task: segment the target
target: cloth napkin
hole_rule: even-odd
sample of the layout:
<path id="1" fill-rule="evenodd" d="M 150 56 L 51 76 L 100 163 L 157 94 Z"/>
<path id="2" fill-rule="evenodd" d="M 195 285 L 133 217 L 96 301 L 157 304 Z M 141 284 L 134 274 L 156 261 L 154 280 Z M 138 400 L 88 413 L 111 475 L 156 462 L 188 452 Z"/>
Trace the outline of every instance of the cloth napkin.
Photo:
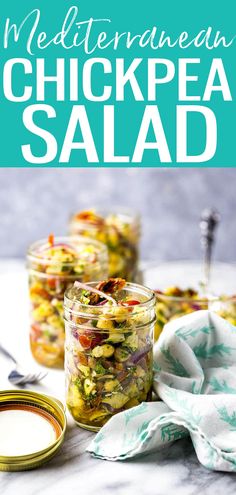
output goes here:
<path id="1" fill-rule="evenodd" d="M 189 434 L 199 460 L 208 469 L 227 471 L 236 471 L 236 327 L 212 312 L 206 311 L 198 311 L 177 319 L 167 324 L 154 348 L 154 389 L 159 399 L 155 402 L 145 403 L 116 415 L 99 431 L 90 444 L 87 450 L 95 457 L 112 461 L 129 459 L 156 451 Z"/>

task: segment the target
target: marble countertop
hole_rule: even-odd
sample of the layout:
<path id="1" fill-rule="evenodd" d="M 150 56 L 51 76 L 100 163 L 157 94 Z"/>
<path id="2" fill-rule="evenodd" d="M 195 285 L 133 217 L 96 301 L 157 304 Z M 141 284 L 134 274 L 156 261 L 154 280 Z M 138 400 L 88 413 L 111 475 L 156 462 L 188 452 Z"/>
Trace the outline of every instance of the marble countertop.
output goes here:
<path id="1" fill-rule="evenodd" d="M 84 495 L 153 495 L 199 495 L 223 495 L 230 495 L 235 493 L 235 474 L 229 474 L 213 472 L 202 467 L 197 459 L 190 440 L 180 440 L 167 449 L 155 454 L 149 455 L 142 459 L 123 462 L 111 462 L 93 459 L 85 450 L 93 434 L 77 427 L 68 416 L 68 426 L 65 440 L 58 454 L 44 466 L 34 471 L 10 473 L 0 473 L 0 495 L 22 495 L 52 495 L 50 494 L 64 495 L 69 492 Z M 22 263 L 12 260 L 0 261 L 0 293 L 2 321 L 0 331 L 0 341 L 12 351 L 20 362 L 24 361 L 24 365 L 32 368 L 39 367 L 33 362 L 28 346 L 28 315 L 27 292 L 27 277 Z M 51 370 L 41 385 L 33 387 L 37 392 L 54 394 L 64 402 L 64 377 L 62 371 Z M 1 356 L 0 361 L 0 389 L 12 388 L 6 378 L 9 365 Z"/>

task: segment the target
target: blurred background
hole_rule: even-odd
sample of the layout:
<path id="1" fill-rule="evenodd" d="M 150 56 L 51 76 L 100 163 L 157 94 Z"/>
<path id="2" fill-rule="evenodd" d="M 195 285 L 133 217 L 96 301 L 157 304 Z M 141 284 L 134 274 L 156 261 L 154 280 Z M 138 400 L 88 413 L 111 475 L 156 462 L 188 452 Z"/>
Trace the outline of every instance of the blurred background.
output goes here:
<path id="1" fill-rule="evenodd" d="M 224 261 L 236 261 L 236 169 L 230 169 L 70 169 L 41 169 L 0 169 L 0 257 L 24 258 L 27 247 L 30 243 L 51 233 L 62 234 L 67 233 L 67 226 L 69 215 L 77 210 L 93 207 L 97 205 L 101 207 L 125 206 L 141 212 L 143 231 L 141 249 L 141 255 L 144 260 L 198 259 L 201 254 L 199 238 L 199 218 L 202 209 L 208 206 L 215 206 L 221 212 L 221 221 L 217 236 L 215 258 Z"/>

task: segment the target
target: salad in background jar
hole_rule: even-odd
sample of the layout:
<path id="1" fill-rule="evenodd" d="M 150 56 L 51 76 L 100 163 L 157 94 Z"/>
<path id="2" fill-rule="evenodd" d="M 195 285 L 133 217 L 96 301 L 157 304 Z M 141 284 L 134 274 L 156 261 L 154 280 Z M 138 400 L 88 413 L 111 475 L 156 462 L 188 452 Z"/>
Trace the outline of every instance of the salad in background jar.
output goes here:
<path id="1" fill-rule="evenodd" d="M 236 297 L 235 293 L 236 267 L 225 263 L 215 262 L 212 267 L 211 283 L 207 293 L 201 281 L 202 275 L 202 264 L 199 262 L 180 261 L 176 262 L 162 263 L 158 265 L 152 265 L 144 270 L 144 280 L 147 285 L 153 288 L 156 295 L 156 315 L 157 317 L 154 334 L 155 340 L 157 340 L 166 323 L 174 319 L 199 310 L 208 309 L 215 312 L 220 316 L 224 318 L 232 324 L 236 326 Z"/>
<path id="2" fill-rule="evenodd" d="M 99 242 L 81 237 L 55 237 L 50 235 L 48 240 L 41 240 L 31 245 L 28 251 L 27 257 L 27 261 L 29 276 L 29 294 L 31 305 L 31 317 L 30 340 L 31 350 L 34 357 L 40 364 L 51 367 L 64 367 L 64 337 L 63 300 L 65 290 L 76 280 L 87 282 L 93 280 L 99 280 L 107 276 L 108 268 L 108 259 L 106 246 Z"/>
<path id="3" fill-rule="evenodd" d="M 137 405 L 144 401 L 151 400 L 153 348 L 153 333 L 155 321 L 155 295 L 152 291 L 140 285 L 128 283 L 119 278 L 111 278 L 98 284 L 94 283 L 84 284 L 75 282 L 74 286 L 68 289 L 65 294 L 65 326 L 66 330 L 65 361 L 67 407 L 78 425 L 96 432 L 114 414 Z"/>
<path id="4" fill-rule="evenodd" d="M 128 212 L 105 212 L 93 210 L 83 211 L 74 214 L 70 220 L 69 229 L 70 234 L 75 235 L 84 235 L 104 243 L 108 247 L 109 263 L 109 276 L 114 277 L 120 277 L 133 282 L 137 280 L 139 251 L 140 229 L 140 222 L 139 217 Z"/>

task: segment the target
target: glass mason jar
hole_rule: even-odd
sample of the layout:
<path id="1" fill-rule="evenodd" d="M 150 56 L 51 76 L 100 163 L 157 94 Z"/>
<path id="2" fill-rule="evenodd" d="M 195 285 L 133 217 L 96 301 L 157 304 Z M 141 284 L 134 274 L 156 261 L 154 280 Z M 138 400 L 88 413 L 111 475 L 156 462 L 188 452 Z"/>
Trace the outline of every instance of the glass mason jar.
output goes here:
<path id="1" fill-rule="evenodd" d="M 155 340 L 157 340 L 166 323 L 174 319 L 199 310 L 209 309 L 228 321 L 233 325 L 236 326 L 236 295 L 228 296 L 217 296 L 209 294 L 204 298 L 199 295 L 195 291 L 188 289 L 189 294 L 185 293 L 188 291 L 179 291 L 179 296 L 176 289 L 176 296 L 170 294 L 173 293 L 175 288 L 174 287 L 166 290 L 165 294 L 156 291 L 156 297 L 157 301 L 156 306 L 156 315 L 157 317 L 154 334 Z M 169 295 L 167 295 L 168 291 Z"/>
<path id="2" fill-rule="evenodd" d="M 153 337 L 157 340 L 164 327 L 165 324 L 174 319 L 196 311 L 208 309 L 216 313 L 230 322 L 231 324 L 236 325 L 236 299 L 235 290 L 236 266 L 224 263 L 216 262 L 212 265 L 210 286 L 206 294 L 201 283 L 202 275 L 202 263 L 194 261 L 191 262 L 184 261 L 164 263 L 148 267 L 144 274 L 145 283 L 152 288 L 156 294 L 156 314 L 157 318 Z"/>
<path id="3" fill-rule="evenodd" d="M 95 239 L 106 244 L 109 256 L 109 277 L 120 277 L 132 282 L 137 281 L 138 264 L 139 254 L 140 226 L 140 221 L 139 216 L 123 211 L 116 212 L 89 210 L 77 213 L 70 218 L 69 229 L 70 234 L 75 235 L 84 235 Z"/>
<path id="4" fill-rule="evenodd" d="M 48 240 L 41 240 L 30 246 L 27 256 L 27 263 L 29 275 L 29 294 L 31 305 L 30 345 L 33 356 L 39 363 L 46 366 L 64 368 L 64 335 L 63 300 L 65 290 L 76 280 L 87 282 L 93 280 L 99 280 L 107 276 L 108 267 L 107 247 L 96 241 L 82 237 L 57 237 L 49 236 Z"/>
<path id="5" fill-rule="evenodd" d="M 183 290 L 176 287 L 168 287 L 164 293 L 159 291 L 155 291 L 156 295 L 156 313 L 157 319 L 156 321 L 154 335 L 155 341 L 157 340 L 163 329 L 165 324 L 172 320 L 190 313 L 200 310 L 208 309 L 208 299 L 198 296 L 197 292 L 191 289 Z"/>
<path id="6" fill-rule="evenodd" d="M 236 326 L 236 295 L 231 295 L 233 296 L 226 296 L 216 297 L 209 301 L 209 310 L 216 312 L 217 314 L 228 321 L 233 325 Z"/>
<path id="7" fill-rule="evenodd" d="M 95 431 L 105 424 L 111 416 L 119 412 L 137 405 L 143 401 L 151 400 L 153 348 L 153 333 L 155 321 L 155 296 L 152 291 L 140 285 L 127 283 L 123 289 L 118 292 L 117 305 L 104 301 L 97 305 L 83 304 L 78 294 L 78 289 L 71 288 L 66 291 L 64 304 L 66 337 L 65 354 L 66 392 L 68 409 L 79 426 Z M 87 285 L 95 287 L 95 282 Z"/>

